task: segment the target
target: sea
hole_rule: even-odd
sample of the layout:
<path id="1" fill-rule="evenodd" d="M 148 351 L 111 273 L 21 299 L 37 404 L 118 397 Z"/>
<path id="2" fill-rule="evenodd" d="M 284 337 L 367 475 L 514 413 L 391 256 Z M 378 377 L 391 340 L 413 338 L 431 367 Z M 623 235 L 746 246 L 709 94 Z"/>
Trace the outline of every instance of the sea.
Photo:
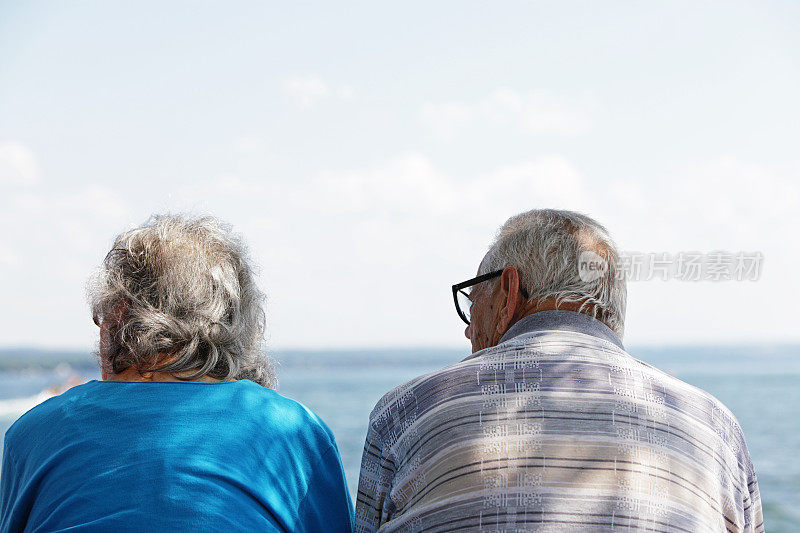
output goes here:
<path id="1" fill-rule="evenodd" d="M 682 346 L 629 348 L 632 355 L 714 395 L 730 408 L 743 428 L 758 476 L 767 532 L 800 533 L 800 345 L 753 345 L 749 346 Z M 285 351 L 272 354 L 280 383 L 279 392 L 304 404 L 321 416 L 333 431 L 339 446 L 351 494 L 355 495 L 368 418 L 371 409 L 383 394 L 410 379 L 457 362 L 470 354 L 467 349 L 376 349 L 372 350 L 306 351 Z M 49 395 L 48 388 L 62 386 L 77 376 L 81 379 L 99 379 L 99 373 L 92 356 L 86 353 L 33 350 L 0 350 L 0 436 L 24 412 Z"/>

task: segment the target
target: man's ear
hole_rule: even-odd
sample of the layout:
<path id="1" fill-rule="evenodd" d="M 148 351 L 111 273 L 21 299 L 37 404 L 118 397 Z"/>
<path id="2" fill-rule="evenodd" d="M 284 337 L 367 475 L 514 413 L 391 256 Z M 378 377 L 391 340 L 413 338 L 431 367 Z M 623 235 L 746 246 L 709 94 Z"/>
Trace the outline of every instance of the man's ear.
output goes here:
<path id="1" fill-rule="evenodd" d="M 504 334 L 512 322 L 519 307 L 520 302 L 518 297 L 519 293 L 519 277 L 517 269 L 512 266 L 508 266 L 503 271 L 500 277 L 499 286 L 499 294 L 501 299 L 500 303 L 501 307 L 497 327 L 498 333 Z"/>

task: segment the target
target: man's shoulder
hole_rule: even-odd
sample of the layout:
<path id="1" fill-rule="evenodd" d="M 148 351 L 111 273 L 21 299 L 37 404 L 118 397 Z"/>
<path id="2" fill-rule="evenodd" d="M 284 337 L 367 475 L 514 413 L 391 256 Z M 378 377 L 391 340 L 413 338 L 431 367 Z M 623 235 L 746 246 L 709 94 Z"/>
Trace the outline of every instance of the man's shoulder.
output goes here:
<path id="1" fill-rule="evenodd" d="M 617 388 L 634 388 L 652 401 L 665 401 L 666 407 L 694 414 L 696 420 L 713 427 L 718 434 L 721 430 L 740 435 L 742 431 L 732 412 L 718 399 L 711 394 L 635 357 L 624 349 L 608 341 L 577 332 L 545 331 L 519 336 L 490 348 L 484 349 L 450 365 L 418 376 L 388 391 L 376 404 L 370 415 L 370 424 L 378 431 L 388 422 L 396 423 L 398 418 L 408 412 L 411 405 L 418 407 L 434 394 L 442 394 L 444 389 L 455 386 L 461 378 L 470 377 L 473 381 L 477 372 L 495 373 L 513 368 L 534 367 L 545 369 L 557 366 L 562 369 L 571 366 L 575 369 L 585 363 L 607 369 L 601 380 L 620 383 Z M 616 390 L 622 394 L 630 394 L 631 390 Z M 659 391 L 652 395 L 646 394 L 646 390 Z"/>
<path id="2" fill-rule="evenodd" d="M 731 411 L 718 399 L 706 391 L 688 383 L 669 373 L 638 358 L 625 349 L 606 340 L 581 333 L 569 331 L 543 331 L 532 334 L 520 336 L 478 354 L 488 363 L 496 360 L 505 361 L 519 359 L 534 359 L 536 364 L 554 363 L 569 362 L 598 364 L 606 367 L 610 376 L 622 378 L 634 387 L 647 387 L 657 389 L 673 397 L 704 405 L 726 417 L 733 418 Z"/>
<path id="3" fill-rule="evenodd" d="M 415 377 L 391 389 L 380 398 L 370 413 L 369 420 L 370 424 L 375 431 L 381 433 L 386 425 L 392 421 L 396 422 L 397 416 L 403 416 L 411 406 L 419 407 L 425 399 L 441 391 L 440 384 L 453 384 L 459 376 L 470 372 L 470 366 L 476 364 L 470 359 L 458 360 L 452 364 Z"/>
<path id="4" fill-rule="evenodd" d="M 703 405 L 711 412 L 723 419 L 731 420 L 738 425 L 733 414 L 723 402 L 707 391 L 684 381 L 677 377 L 659 368 L 641 360 L 632 355 L 625 352 L 627 356 L 626 367 L 637 370 L 641 373 L 645 382 L 670 394 L 683 402 L 692 402 L 698 405 Z"/>
<path id="5" fill-rule="evenodd" d="M 543 332 L 532 335 L 523 335 L 463 357 L 448 365 L 413 378 L 395 387 L 384 394 L 374 407 L 369 418 L 372 428 L 380 433 L 387 424 L 396 425 L 399 419 L 408 416 L 412 404 L 418 412 L 420 407 L 431 406 L 430 400 L 436 396 L 445 396 L 463 381 L 474 382 L 476 371 L 494 371 L 504 367 L 508 364 L 522 366 L 529 362 L 538 363 L 538 357 L 549 354 L 548 342 L 563 343 L 570 340 L 560 336 L 561 332 Z M 625 353 L 611 343 L 607 343 L 607 349 Z M 585 342 L 591 342 L 595 337 L 579 334 Z"/>
<path id="6" fill-rule="evenodd" d="M 717 436 L 724 445 L 752 469 L 743 431 L 734 414 L 723 402 L 707 391 L 684 381 L 650 364 L 628 355 L 623 364 L 613 369 L 614 371 L 636 375 L 640 381 L 639 385 L 646 390 L 657 391 L 652 397 L 660 403 L 659 408 L 669 409 L 673 424 L 693 427 L 693 433 L 699 425 L 711 433 Z"/>

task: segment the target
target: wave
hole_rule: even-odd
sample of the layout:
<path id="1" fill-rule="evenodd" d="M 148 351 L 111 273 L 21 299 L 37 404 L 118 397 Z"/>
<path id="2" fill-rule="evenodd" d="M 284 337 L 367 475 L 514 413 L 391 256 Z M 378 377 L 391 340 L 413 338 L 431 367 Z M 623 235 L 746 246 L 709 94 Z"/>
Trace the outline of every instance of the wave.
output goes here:
<path id="1" fill-rule="evenodd" d="M 0 400 L 0 418 L 16 418 L 46 400 L 60 394 L 73 387 L 86 382 L 88 378 L 73 373 L 61 383 L 47 388 L 32 396 L 4 399 Z"/>
<path id="2" fill-rule="evenodd" d="M 55 391 L 45 390 L 37 394 L 29 397 L 5 399 L 0 400 L 0 418 L 18 417 L 42 402 L 56 395 Z"/>

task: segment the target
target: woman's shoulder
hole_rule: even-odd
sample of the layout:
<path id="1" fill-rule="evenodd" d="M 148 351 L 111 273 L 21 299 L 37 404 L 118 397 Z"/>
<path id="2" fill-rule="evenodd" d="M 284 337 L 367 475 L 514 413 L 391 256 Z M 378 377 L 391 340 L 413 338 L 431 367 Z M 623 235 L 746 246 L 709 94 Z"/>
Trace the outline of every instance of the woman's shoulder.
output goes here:
<path id="1" fill-rule="evenodd" d="M 53 425 L 64 419 L 64 413 L 69 410 L 69 406 L 74 402 L 76 397 L 82 396 L 88 388 L 92 388 L 91 381 L 70 388 L 61 394 L 53 395 L 46 394 L 38 398 L 39 402 L 21 415 L 17 419 L 7 430 L 5 434 L 5 447 L 9 448 L 13 445 L 33 441 L 41 433 L 46 433 L 52 429 Z"/>
<path id="2" fill-rule="evenodd" d="M 245 404 L 247 409 L 256 416 L 263 418 L 273 434 L 282 433 L 291 438 L 299 436 L 320 441 L 318 445 L 326 447 L 335 443 L 333 433 L 324 421 L 308 407 L 296 400 L 283 395 L 276 390 L 264 387 L 248 380 L 242 380 L 239 385 L 245 396 Z"/>

